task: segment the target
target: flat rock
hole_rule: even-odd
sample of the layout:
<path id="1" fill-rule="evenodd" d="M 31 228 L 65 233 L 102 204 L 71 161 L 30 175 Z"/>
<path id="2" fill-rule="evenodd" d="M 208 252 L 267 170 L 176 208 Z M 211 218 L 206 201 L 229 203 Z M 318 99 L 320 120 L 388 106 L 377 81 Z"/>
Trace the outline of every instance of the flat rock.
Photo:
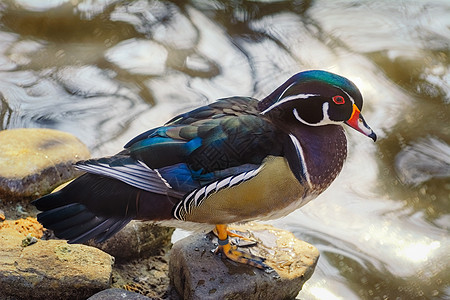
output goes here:
<path id="1" fill-rule="evenodd" d="M 88 245 L 96 247 L 113 256 L 120 261 L 152 256 L 161 254 L 161 251 L 168 250 L 171 244 L 171 237 L 173 232 L 173 228 L 164 227 L 148 222 L 132 221 L 115 235 L 103 243 L 96 243 L 92 241 L 87 242 Z"/>
<path id="2" fill-rule="evenodd" d="M 292 299 L 296 297 L 303 285 L 312 275 L 319 256 L 318 250 L 313 246 L 295 238 L 292 233 L 266 225 L 253 223 L 233 227 L 239 234 L 258 242 L 255 246 L 239 247 L 239 249 L 265 258 L 267 265 L 273 268 L 274 272 L 268 273 L 254 267 L 236 263 L 211 252 L 217 245 L 217 238 L 211 234 L 195 234 L 175 243 L 171 251 L 169 263 L 169 276 L 172 284 L 183 299 Z"/>
<path id="3" fill-rule="evenodd" d="M 46 194 L 62 183 L 81 173 L 73 168 L 72 164 L 77 161 L 90 158 L 90 153 L 86 146 L 71 134 L 50 129 L 13 129 L 0 131 L 0 197 L 9 198 L 36 198 Z"/>
<path id="4" fill-rule="evenodd" d="M 0 228 L 0 299 L 10 298 L 15 299 L 85 299 L 101 290 L 109 288 L 111 283 L 112 266 L 115 259 L 98 249 L 84 245 L 68 244 L 64 241 L 58 240 L 40 240 L 25 247 L 23 243 L 25 236 L 12 228 Z"/>
<path id="5" fill-rule="evenodd" d="M 97 293 L 87 299 L 88 300 L 149 300 L 153 299 L 140 294 L 129 291 L 123 290 L 125 289 L 114 288 L 110 288 Z"/>

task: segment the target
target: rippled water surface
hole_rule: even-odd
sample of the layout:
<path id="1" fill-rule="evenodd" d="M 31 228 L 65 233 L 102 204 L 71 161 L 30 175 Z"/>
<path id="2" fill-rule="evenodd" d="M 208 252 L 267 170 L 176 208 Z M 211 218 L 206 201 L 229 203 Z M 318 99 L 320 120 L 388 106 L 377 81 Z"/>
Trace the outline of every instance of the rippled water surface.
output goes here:
<path id="1" fill-rule="evenodd" d="M 347 76 L 359 86 L 365 99 L 364 117 L 380 137 L 376 143 L 353 131 L 349 133 L 349 157 L 341 175 L 325 193 L 302 209 L 274 223 L 318 247 L 322 254 L 316 271 L 297 298 L 304 299 L 450 299 L 450 179 L 450 4 L 449 0 L 409 1 L 255 1 L 191 1 L 39 0 L 6 1 L 0 2 L 0 129 L 27 127 L 55 128 L 74 134 L 89 146 L 94 156 L 114 154 L 133 136 L 149 128 L 160 125 L 176 114 L 222 97 L 237 95 L 263 97 L 294 73 L 307 69 L 324 69 Z"/>

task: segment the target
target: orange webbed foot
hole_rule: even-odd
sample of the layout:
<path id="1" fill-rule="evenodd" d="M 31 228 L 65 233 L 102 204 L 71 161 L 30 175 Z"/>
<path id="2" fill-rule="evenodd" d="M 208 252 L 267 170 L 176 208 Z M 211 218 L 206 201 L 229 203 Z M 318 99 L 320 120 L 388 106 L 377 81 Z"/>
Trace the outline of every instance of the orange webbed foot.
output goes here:
<path id="1" fill-rule="evenodd" d="M 218 238 L 218 246 L 214 253 L 221 253 L 229 259 L 238 263 L 246 264 L 254 267 L 268 271 L 272 269 L 264 263 L 265 259 L 261 257 L 242 251 L 238 250 L 236 246 L 230 244 L 229 236 L 238 237 L 248 241 L 251 240 L 240 235 L 234 233 L 230 233 L 227 229 L 227 225 L 221 224 L 216 225 L 214 232 Z"/>

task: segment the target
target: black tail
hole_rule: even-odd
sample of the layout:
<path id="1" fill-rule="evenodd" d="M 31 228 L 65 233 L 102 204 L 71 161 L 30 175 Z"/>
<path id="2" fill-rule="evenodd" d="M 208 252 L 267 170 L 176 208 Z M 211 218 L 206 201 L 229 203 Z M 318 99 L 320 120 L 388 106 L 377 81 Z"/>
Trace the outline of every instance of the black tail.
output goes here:
<path id="1" fill-rule="evenodd" d="M 176 200 L 164 195 L 160 195 L 138 189 L 115 179 L 87 173 L 81 176 L 60 191 L 45 196 L 33 202 L 36 207 L 43 212 L 37 216 L 39 222 L 46 228 L 52 230 L 57 237 L 67 239 L 69 243 L 82 243 L 94 238 L 96 242 L 103 242 L 119 231 L 133 219 L 160 220 L 171 218 L 171 210 Z"/>

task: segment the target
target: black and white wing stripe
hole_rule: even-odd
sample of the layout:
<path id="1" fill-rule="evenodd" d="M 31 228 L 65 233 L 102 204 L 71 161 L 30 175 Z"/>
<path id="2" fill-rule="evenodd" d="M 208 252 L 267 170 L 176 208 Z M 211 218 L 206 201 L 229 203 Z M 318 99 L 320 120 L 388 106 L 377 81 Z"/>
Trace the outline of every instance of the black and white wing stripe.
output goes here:
<path id="1" fill-rule="evenodd" d="M 187 214 L 190 214 L 193 209 L 202 205 L 205 199 L 211 195 L 223 189 L 232 187 L 237 185 L 254 177 L 261 171 L 262 167 L 258 167 L 260 168 L 256 169 L 238 174 L 239 175 L 230 176 L 220 180 L 211 183 L 200 188 L 194 190 L 188 194 L 175 206 L 173 214 L 174 217 L 179 220 L 185 220 Z"/>

